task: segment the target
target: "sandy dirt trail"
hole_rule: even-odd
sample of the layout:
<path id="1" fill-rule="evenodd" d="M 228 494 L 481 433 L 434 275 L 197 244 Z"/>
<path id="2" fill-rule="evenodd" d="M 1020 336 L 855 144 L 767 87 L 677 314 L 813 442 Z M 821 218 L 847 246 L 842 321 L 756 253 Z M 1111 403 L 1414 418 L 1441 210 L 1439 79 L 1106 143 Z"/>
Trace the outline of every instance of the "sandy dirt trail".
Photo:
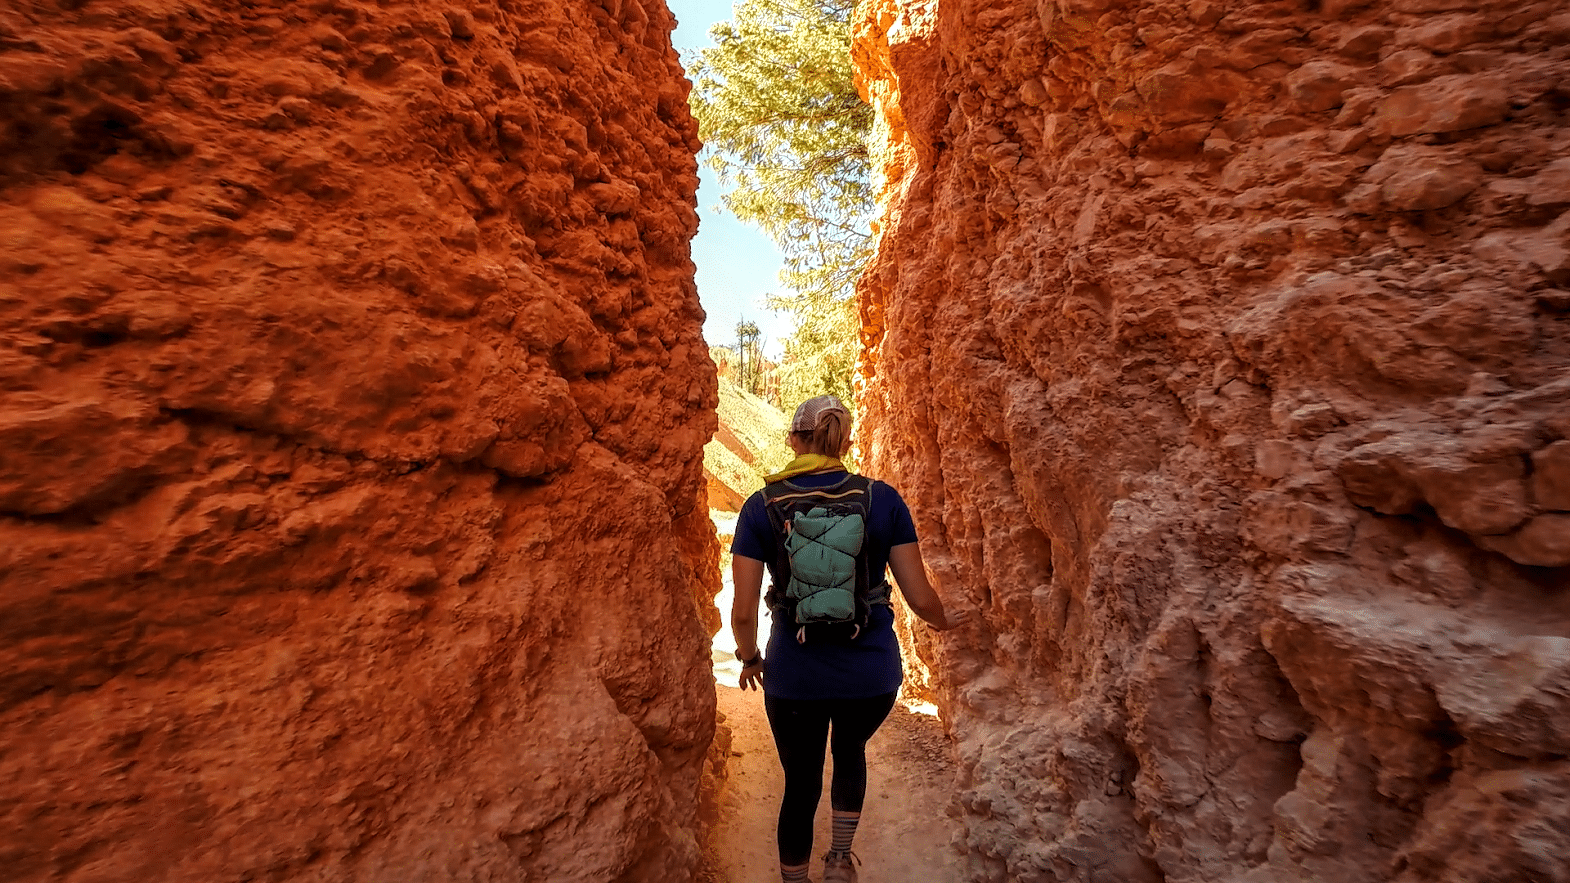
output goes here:
<path id="1" fill-rule="evenodd" d="M 961 857 L 950 844 L 958 825 L 948 814 L 955 788 L 955 771 L 950 745 L 939 721 L 930 715 L 914 712 L 899 703 L 868 745 L 868 792 L 854 851 L 861 860 L 859 883 L 960 883 Z M 779 879 L 775 829 L 783 778 L 764 711 L 761 692 L 737 689 L 740 666 L 734 661 L 728 627 L 715 638 L 714 661 L 719 710 L 733 734 L 727 781 L 720 798 L 719 818 L 710 843 L 715 883 L 773 883 Z M 828 777 L 833 767 L 830 759 L 817 821 L 811 878 L 816 882 L 821 876 L 821 855 L 829 845 Z M 731 598 L 727 573 L 725 590 L 716 600 L 728 622 Z"/>

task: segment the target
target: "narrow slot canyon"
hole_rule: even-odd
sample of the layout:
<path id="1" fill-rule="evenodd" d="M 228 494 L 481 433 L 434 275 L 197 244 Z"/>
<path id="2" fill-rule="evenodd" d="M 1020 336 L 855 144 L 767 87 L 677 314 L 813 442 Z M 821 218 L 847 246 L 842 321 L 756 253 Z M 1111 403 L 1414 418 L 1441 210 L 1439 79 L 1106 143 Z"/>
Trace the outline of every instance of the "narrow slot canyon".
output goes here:
<path id="1" fill-rule="evenodd" d="M 664 0 L 124 0 L 14 0 L 0 8 L 0 861 L 16 883 L 162 881 L 770 881 L 777 768 L 757 697 L 738 693 L 722 620 L 725 515 L 749 489 L 721 474 L 781 455 L 729 418 L 694 279 L 698 135 Z M 876 255 L 859 281 L 858 463 L 908 500 L 934 586 L 973 622 L 939 634 L 899 617 L 907 701 L 874 740 L 863 883 L 1570 883 L 1570 85 L 1570 16 L 1561 0 L 864 0 L 853 18 L 857 86 L 875 111 Z"/>

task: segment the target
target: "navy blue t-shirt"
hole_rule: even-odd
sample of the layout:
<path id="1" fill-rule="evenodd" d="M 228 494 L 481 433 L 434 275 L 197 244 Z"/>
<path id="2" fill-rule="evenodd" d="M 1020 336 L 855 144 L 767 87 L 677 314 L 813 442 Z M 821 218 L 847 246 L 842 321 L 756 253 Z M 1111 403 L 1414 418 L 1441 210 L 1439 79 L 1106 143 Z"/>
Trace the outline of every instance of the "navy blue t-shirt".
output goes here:
<path id="1" fill-rule="evenodd" d="M 774 622 L 767 644 L 763 686 L 767 696 L 786 699 L 849 699 L 874 697 L 897 691 L 902 681 L 901 659 L 890 605 L 873 605 L 866 633 L 849 645 L 799 644 L 789 623 Z M 874 482 L 871 487 L 867 528 L 869 572 L 874 585 L 885 579 L 890 548 L 918 541 L 908 507 L 898 493 L 886 483 Z M 732 554 L 768 563 L 775 556 L 775 542 L 761 490 L 747 499 L 739 516 L 731 550 Z M 845 471 L 800 475 L 789 479 L 791 484 L 807 488 L 832 486 L 845 478 Z"/>

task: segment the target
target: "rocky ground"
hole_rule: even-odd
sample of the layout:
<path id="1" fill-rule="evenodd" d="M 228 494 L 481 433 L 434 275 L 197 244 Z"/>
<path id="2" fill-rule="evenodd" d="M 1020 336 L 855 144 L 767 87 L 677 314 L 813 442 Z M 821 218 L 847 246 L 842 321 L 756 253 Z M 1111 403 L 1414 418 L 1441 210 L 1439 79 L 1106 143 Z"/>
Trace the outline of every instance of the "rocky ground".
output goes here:
<path id="1" fill-rule="evenodd" d="M 954 750 L 936 718 L 899 705 L 868 745 L 869 788 L 854 851 L 862 861 L 859 879 L 865 883 L 959 883 L 964 879 L 961 858 L 953 841 L 961 826 L 952 816 L 956 792 Z M 710 842 L 715 858 L 716 883 L 750 883 L 777 879 L 778 861 L 774 836 L 782 779 L 759 693 L 736 689 L 733 665 L 717 664 L 720 714 L 732 733 L 729 777 L 721 797 L 721 817 Z M 814 838 L 819 854 L 829 843 L 829 810 L 826 790 Z M 813 874 L 817 879 L 819 867 L 815 856 Z"/>

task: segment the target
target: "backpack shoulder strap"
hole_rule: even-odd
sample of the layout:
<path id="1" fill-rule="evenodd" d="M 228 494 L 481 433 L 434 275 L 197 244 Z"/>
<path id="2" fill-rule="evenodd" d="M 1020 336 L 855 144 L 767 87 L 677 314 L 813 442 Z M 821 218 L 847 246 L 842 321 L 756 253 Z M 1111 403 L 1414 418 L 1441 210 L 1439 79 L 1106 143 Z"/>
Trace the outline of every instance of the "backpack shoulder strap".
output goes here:
<path id="1" fill-rule="evenodd" d="M 790 502 L 794 499 L 813 498 L 832 500 L 848 491 L 864 491 L 868 480 L 862 476 L 848 473 L 847 476 L 834 484 L 818 487 L 796 485 L 788 479 L 765 485 L 763 491 L 766 503 L 772 503 L 776 501 Z"/>
<path id="2" fill-rule="evenodd" d="M 858 586 L 869 604 L 891 606 L 892 588 L 881 574 L 871 574 L 867 551 L 864 546 L 863 554 L 858 557 Z M 854 475 L 863 496 L 863 504 L 869 535 L 869 543 L 872 518 L 872 498 L 874 488 L 881 483 L 879 480 L 860 475 Z"/>

